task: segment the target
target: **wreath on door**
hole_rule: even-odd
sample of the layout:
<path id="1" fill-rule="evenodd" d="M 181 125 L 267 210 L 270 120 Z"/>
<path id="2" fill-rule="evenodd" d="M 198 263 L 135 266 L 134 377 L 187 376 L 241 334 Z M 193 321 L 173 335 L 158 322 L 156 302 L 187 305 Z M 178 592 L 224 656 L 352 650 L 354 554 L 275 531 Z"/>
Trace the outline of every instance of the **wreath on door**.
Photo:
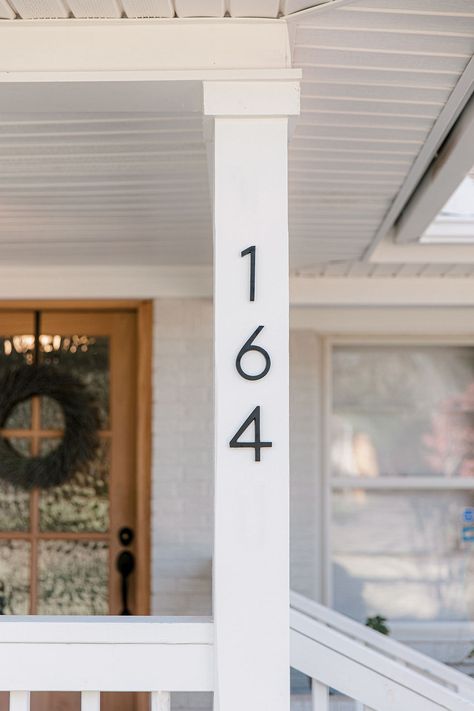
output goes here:
<path id="1" fill-rule="evenodd" d="M 65 425 L 63 437 L 58 447 L 43 456 L 25 457 L 15 449 L 7 438 L 0 436 L 0 478 L 18 487 L 29 489 L 36 487 L 47 488 L 65 483 L 77 472 L 82 470 L 94 459 L 99 444 L 98 431 L 100 423 L 98 409 L 94 399 L 81 380 L 73 375 L 54 366 L 38 364 L 39 346 L 39 319 L 38 317 L 35 339 L 35 357 L 32 365 L 25 365 L 9 370 L 0 380 L 0 429 L 4 428 L 11 412 L 19 404 L 36 396 L 46 396 L 56 401 L 62 409 Z"/>

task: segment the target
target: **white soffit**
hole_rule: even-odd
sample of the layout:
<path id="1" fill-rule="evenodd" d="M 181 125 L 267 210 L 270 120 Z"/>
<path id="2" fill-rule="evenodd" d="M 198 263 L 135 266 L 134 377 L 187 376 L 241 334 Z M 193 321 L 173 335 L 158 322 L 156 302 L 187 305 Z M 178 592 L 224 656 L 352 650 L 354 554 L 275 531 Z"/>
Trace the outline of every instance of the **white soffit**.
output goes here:
<path id="1" fill-rule="evenodd" d="M 3 263 L 77 264 L 94 262 L 112 264 L 209 264 L 211 260 L 212 231 L 206 149 L 201 113 L 119 113 L 27 114 L 0 116 L 0 240 Z"/>
<path id="2" fill-rule="evenodd" d="M 127 18 L 220 17 L 228 16 L 238 18 L 244 17 L 273 18 L 290 15 L 332 1 L 332 0 L 130 0 L 0 0 L 0 19 L 31 19 L 78 18 Z"/>
<path id="3" fill-rule="evenodd" d="M 357 264 L 373 240 L 474 53 L 474 8 L 472 0 L 356 0 L 326 3 L 280 0 L 278 14 L 300 13 L 289 19 L 294 45 L 294 66 L 303 68 L 302 109 L 290 147 L 290 225 L 292 269 L 310 276 L 464 276 L 474 273 L 470 266 L 447 261 L 443 264 Z M 51 263 L 102 261 L 109 263 L 209 264 L 211 259 L 211 223 L 205 141 L 200 116 L 176 110 L 167 113 L 61 113 L 10 115 L 0 113 L 0 239 L 3 261 L 24 261 L 26 248 L 30 260 Z M 0 18 L 34 17 L 57 17 L 64 8 L 88 16 L 116 16 L 119 7 L 121 16 L 169 17 L 194 10 L 196 16 L 223 14 L 223 3 L 212 0 L 106 0 L 80 2 L 0 0 Z M 251 13 L 274 18 L 278 4 L 269 0 L 226 0 L 225 11 L 235 17 Z"/>
<path id="4" fill-rule="evenodd" d="M 410 171 L 474 53 L 474 4 L 469 0 L 358 0 L 304 15 L 294 21 L 294 65 L 303 68 L 302 111 L 290 149 L 290 222 L 293 268 L 303 273 L 324 274 L 327 269 L 342 276 L 354 270 L 363 275 L 383 270 L 382 266 L 352 264 L 364 255 L 405 182 Z M 387 275 L 396 275 L 395 265 L 389 265 Z M 425 264 L 419 264 L 418 273 L 430 271 Z M 413 264 L 406 268 L 413 274 Z M 453 266 L 446 264 L 446 273 Z"/>

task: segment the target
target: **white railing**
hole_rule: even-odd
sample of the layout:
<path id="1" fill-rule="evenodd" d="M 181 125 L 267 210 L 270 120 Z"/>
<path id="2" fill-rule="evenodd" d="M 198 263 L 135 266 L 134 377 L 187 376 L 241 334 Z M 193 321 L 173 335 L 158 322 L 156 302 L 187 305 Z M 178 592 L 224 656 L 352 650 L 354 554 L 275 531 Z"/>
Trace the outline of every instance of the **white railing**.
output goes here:
<path id="1" fill-rule="evenodd" d="M 315 602 L 297 593 L 291 592 L 291 609 L 302 613 L 310 619 L 318 622 L 326 627 L 342 634 L 346 639 L 353 640 L 363 647 L 377 652 L 384 657 L 418 673 L 422 676 L 458 693 L 463 698 L 474 701 L 474 680 L 462 673 L 387 636 L 382 635 L 367 627 L 337 612 Z"/>
<path id="2" fill-rule="evenodd" d="M 214 625 L 209 619 L 136 617 L 132 618 L 58 617 L 2 617 L 0 621 L 0 691 L 10 691 L 10 711 L 28 711 L 30 691 L 80 691 L 82 711 L 100 711 L 100 692 L 150 692 L 151 711 L 170 711 L 170 692 L 191 692 L 214 691 Z M 312 711 L 329 711 L 329 688 L 336 689 L 357 703 L 356 709 L 379 711 L 474 711 L 474 682 L 456 671 L 296 594 L 292 594 L 291 623 L 291 665 L 313 679 L 312 696 Z"/>
<path id="3" fill-rule="evenodd" d="M 33 617 L 2 617 L 0 623 L 0 691 L 10 691 L 10 711 L 28 711 L 30 691 L 81 691 L 81 711 L 100 711 L 100 691 L 134 691 L 151 692 L 151 711 L 168 711 L 170 706 L 170 693 L 174 691 L 213 691 L 213 625 L 208 619 L 186 618 L 157 618 Z"/>

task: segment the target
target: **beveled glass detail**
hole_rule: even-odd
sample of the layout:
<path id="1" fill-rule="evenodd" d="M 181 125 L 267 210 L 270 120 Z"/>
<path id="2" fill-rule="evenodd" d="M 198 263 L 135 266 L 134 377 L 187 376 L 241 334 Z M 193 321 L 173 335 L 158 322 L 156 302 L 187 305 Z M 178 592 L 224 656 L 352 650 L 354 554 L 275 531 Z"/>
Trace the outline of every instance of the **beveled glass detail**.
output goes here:
<path id="1" fill-rule="evenodd" d="M 57 365 L 81 380 L 95 398 L 100 414 L 101 428 L 107 428 L 109 421 L 109 338 L 104 336 L 92 336 L 62 335 L 60 348 L 49 352 L 43 352 L 41 356 L 41 362 L 45 364 Z M 62 429 L 64 424 L 61 410 L 57 404 L 46 398 L 42 398 L 41 411 L 41 426 L 45 429 Z M 42 336 L 43 339 L 51 338 L 53 344 L 55 336 Z"/>
<path id="2" fill-rule="evenodd" d="M 13 408 L 6 421 L 4 427 L 7 430 L 16 430 L 23 429 L 27 430 L 31 427 L 32 413 L 31 400 L 27 400 L 17 405 Z"/>
<path id="3" fill-rule="evenodd" d="M 8 440 L 13 448 L 22 456 L 27 457 L 31 456 L 31 442 L 30 438 L 24 437 L 9 437 Z"/>
<path id="4" fill-rule="evenodd" d="M 4 532 L 7 531 L 24 532 L 29 530 L 30 522 L 30 497 L 29 493 L 10 484 L 0 479 L 0 531 Z"/>
<path id="5" fill-rule="evenodd" d="M 13 347 L 11 337 L 0 337 L 0 377 L 4 376 L 9 369 L 26 364 L 25 353 L 18 353 Z M 29 429 L 31 426 L 31 401 L 26 401 L 19 404 L 13 408 L 7 420 L 4 424 L 4 429 Z"/>
<path id="6" fill-rule="evenodd" d="M 0 478 L 0 531 L 28 531 L 30 526 L 30 493 L 22 489 L 16 487 Z M 23 456 L 29 456 L 30 452 L 30 442 L 29 438 L 13 437 L 9 439 L 11 446 Z"/>
<path id="7" fill-rule="evenodd" d="M 60 486 L 41 491 L 39 503 L 40 529 L 43 532 L 106 532 L 109 527 L 109 489 L 110 447 L 108 441 L 101 441 L 96 457 L 89 465 L 86 471 L 76 473 L 72 479 Z M 40 453 L 44 455 L 61 441 L 54 438 L 44 438 L 41 443 Z"/>
<path id="8" fill-rule="evenodd" d="M 58 402 L 51 398 L 47 397 L 41 397 L 41 413 L 42 427 L 45 429 L 54 429 L 63 430 L 65 426 L 64 414 L 61 407 Z"/>
<path id="9" fill-rule="evenodd" d="M 56 614 L 71 615 L 108 615 L 108 585 L 109 547 L 106 541 L 41 540 L 38 549 L 38 614 L 52 615 Z"/>
<path id="10" fill-rule="evenodd" d="M 30 543 L 22 540 L 0 540 L 0 580 L 4 587 L 4 591 L 2 594 L 4 598 L 4 614 L 24 615 L 29 613 L 30 599 Z"/>

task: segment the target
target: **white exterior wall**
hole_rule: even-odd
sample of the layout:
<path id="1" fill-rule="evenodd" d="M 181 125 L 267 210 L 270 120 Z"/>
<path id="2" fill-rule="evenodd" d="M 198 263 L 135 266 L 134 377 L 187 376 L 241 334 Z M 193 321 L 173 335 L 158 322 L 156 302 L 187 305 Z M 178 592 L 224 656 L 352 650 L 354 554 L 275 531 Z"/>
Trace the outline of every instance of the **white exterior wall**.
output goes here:
<path id="1" fill-rule="evenodd" d="M 211 300 L 157 299 L 155 303 L 154 348 L 153 495 L 152 515 L 153 595 L 152 609 L 155 614 L 207 615 L 211 613 L 211 583 L 213 483 L 212 305 Z M 290 343 L 291 485 L 291 568 L 292 588 L 320 599 L 320 571 L 316 568 L 322 523 L 321 483 L 319 479 L 320 435 L 320 393 L 321 349 L 320 340 L 314 332 L 302 330 L 291 333 Z"/>
<path id="2" fill-rule="evenodd" d="M 211 585 L 213 481 L 212 304 L 210 299 L 159 299 L 155 300 L 154 365 L 154 437 L 152 545 L 153 549 L 153 613 L 158 614 L 211 614 Z M 430 310 L 413 308 L 408 309 L 293 309 L 290 336 L 290 390 L 291 582 L 292 588 L 324 602 L 323 539 L 325 526 L 323 473 L 323 337 L 332 333 L 387 335 L 393 334 L 463 336 L 470 332 L 471 312 L 461 309 L 437 309 L 436 323 Z M 449 652 L 423 644 L 422 648 L 441 658 L 459 655 L 458 645 L 450 645 Z M 200 700 L 193 696 L 180 705 L 200 708 Z"/>
<path id="3" fill-rule="evenodd" d="M 211 615 L 212 516 L 213 506 L 213 403 L 212 374 L 212 304 L 210 300 L 162 299 L 154 301 L 154 377 L 152 521 L 152 610 L 155 615 Z"/>

